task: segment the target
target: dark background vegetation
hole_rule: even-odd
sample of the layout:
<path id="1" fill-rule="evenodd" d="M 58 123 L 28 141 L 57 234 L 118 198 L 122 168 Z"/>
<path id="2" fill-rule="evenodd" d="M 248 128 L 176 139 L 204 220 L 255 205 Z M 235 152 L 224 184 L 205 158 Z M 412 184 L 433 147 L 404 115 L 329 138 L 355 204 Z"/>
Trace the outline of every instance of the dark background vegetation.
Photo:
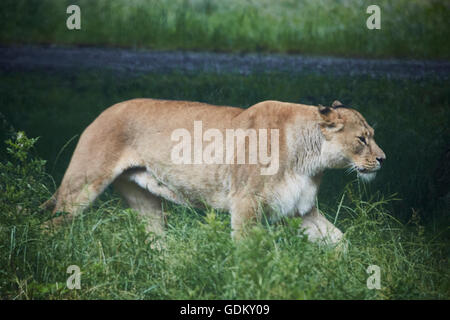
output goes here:
<path id="1" fill-rule="evenodd" d="M 31 137 L 40 137 L 33 148 L 28 140 L 18 140 L 15 146 L 3 144 L 0 150 L 0 298 L 151 298 L 209 298 L 370 299 L 449 298 L 450 286 L 448 269 L 449 243 L 449 183 L 450 99 L 449 80 L 432 76 L 395 78 L 388 73 L 384 76 L 275 72 L 244 74 L 183 72 L 133 74 L 102 70 L 18 70 L 2 68 L 0 74 L 1 141 L 16 138 L 11 126 Z M 326 105 L 337 99 L 361 112 L 375 129 L 377 141 L 387 155 L 386 162 L 373 184 L 362 185 L 343 171 L 326 172 L 318 200 L 319 208 L 346 233 L 349 247 L 342 251 L 309 243 L 294 234 L 297 220 L 286 226 L 267 226 L 256 228 L 253 235 L 239 245 L 230 241 L 228 216 L 209 210 L 205 212 L 168 205 L 170 214 L 166 249 L 161 252 L 150 247 L 142 223 L 135 213 L 123 209 L 116 195 L 110 192 L 69 227 L 52 234 L 41 233 L 39 225 L 46 216 L 36 208 L 55 190 L 59 183 L 81 132 L 103 110 L 114 103 L 137 97 L 191 100 L 245 108 L 266 99 Z M 235 52 L 296 53 L 355 57 L 449 59 L 449 6 L 447 1 L 269 1 L 194 1 L 110 1 L 4 0 L 0 5 L 0 44 L 4 46 L 30 44 L 107 46 L 161 50 L 201 50 Z M 69 32 L 65 26 L 65 8 L 70 4 L 79 4 L 82 9 L 82 30 Z M 65 267 L 78 264 L 83 271 L 82 290 L 72 292 L 65 287 Z M 365 29 L 366 9 L 369 4 L 378 4 L 382 11 L 382 29 L 375 31 Z M 370 263 L 382 267 L 382 291 L 367 290 L 365 270 Z M 44 167 L 39 159 L 47 160 Z"/>

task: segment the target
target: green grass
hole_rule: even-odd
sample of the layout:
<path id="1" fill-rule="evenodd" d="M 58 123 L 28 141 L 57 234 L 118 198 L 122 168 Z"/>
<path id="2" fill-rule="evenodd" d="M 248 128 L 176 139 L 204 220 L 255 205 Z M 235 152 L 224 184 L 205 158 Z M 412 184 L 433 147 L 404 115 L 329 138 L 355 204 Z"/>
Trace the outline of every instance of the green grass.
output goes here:
<path id="1" fill-rule="evenodd" d="M 450 8 L 447 1 L 403 0 L 390 1 L 314 0 L 297 1 L 293 0 L 274 1 L 270 0 L 173 0 L 169 1 L 155 0 L 151 1 L 137 0 L 66 0 L 3 0 L 0 5 L 0 43 L 9 44 L 26 43 L 119 46 L 159 49 L 176 49 L 248 52 L 255 51 L 377 57 L 396 57 L 449 59 L 450 50 L 450 30 L 447 25 L 450 18 Z M 78 4 L 81 9 L 81 31 L 69 31 L 66 27 L 66 7 L 71 4 Z M 377 4 L 381 9 L 381 30 L 367 30 L 366 21 L 369 16 L 366 12 L 367 6 Z"/>
<path id="2" fill-rule="evenodd" d="M 450 299 L 448 205 L 436 196 L 433 186 L 433 172 L 449 138 L 449 81 L 375 79 L 360 77 L 272 74 L 255 74 L 251 76 L 206 74 L 148 74 L 131 78 L 115 73 L 39 73 L 1 72 L 0 110 L 17 130 L 25 130 L 30 137 L 39 137 L 34 150 L 25 138 L 0 149 L 0 297 L 11 299 L 103 298 L 138 299 L 384 299 Z M 296 233 L 299 220 L 294 219 L 282 225 L 260 225 L 244 241 L 235 244 L 230 237 L 229 215 L 211 210 L 202 211 L 166 204 L 170 213 L 164 250 L 154 250 L 142 222 L 134 212 L 124 209 L 114 193 L 109 192 L 70 225 L 52 234 L 41 233 L 40 223 L 49 216 L 36 208 L 51 195 L 65 170 L 79 134 L 103 109 L 116 102 L 135 97 L 147 97 L 194 100 L 245 107 L 265 99 L 269 99 L 325 105 L 336 99 L 356 108 L 375 126 L 377 141 L 387 154 L 386 164 L 372 185 L 361 185 L 342 171 L 326 172 L 318 200 L 319 208 L 344 231 L 348 242 L 347 250 L 339 250 L 310 243 Z M 65 285 L 67 267 L 74 264 L 82 268 L 81 290 L 68 290 Z M 373 264 L 381 267 L 381 290 L 370 290 L 366 288 L 367 267 Z M 3 140 L 11 135 L 3 129 Z M 40 158 L 48 160 L 44 168 Z"/>

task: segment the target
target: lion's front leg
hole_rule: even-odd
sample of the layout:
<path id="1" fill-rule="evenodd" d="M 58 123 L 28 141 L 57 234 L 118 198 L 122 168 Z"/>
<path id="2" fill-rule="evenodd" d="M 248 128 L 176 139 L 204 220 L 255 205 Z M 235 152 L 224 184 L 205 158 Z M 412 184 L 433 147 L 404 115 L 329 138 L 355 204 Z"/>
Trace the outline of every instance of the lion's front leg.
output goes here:
<path id="1" fill-rule="evenodd" d="M 330 244 L 336 244 L 343 238 L 343 233 L 322 215 L 315 206 L 311 211 L 302 217 L 302 222 L 301 227 L 310 240 L 314 242 L 320 242 Z"/>
<path id="2" fill-rule="evenodd" d="M 236 196 L 232 198 L 231 207 L 231 219 L 232 235 L 233 239 L 237 240 L 241 239 L 244 235 L 246 228 L 250 227 L 260 220 L 260 216 L 256 206 L 256 202 L 253 198 L 249 197 L 241 196 Z"/>

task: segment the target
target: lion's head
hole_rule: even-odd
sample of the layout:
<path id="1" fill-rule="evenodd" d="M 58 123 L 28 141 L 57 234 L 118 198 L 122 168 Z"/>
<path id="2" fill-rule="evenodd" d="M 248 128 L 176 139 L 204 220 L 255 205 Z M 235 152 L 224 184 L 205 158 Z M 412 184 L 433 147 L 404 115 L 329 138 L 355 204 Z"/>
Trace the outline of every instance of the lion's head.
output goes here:
<path id="1" fill-rule="evenodd" d="M 320 128 L 325 140 L 322 151 L 328 160 L 328 165 L 333 168 L 339 168 L 348 167 L 350 171 L 356 171 L 359 177 L 368 181 L 373 179 L 376 175 L 376 171 L 380 169 L 384 160 L 386 159 L 386 155 L 376 143 L 374 139 L 374 129 L 368 125 L 363 116 L 355 110 L 345 107 L 338 101 L 334 101 L 331 107 L 319 106 L 319 112 L 321 116 Z"/>

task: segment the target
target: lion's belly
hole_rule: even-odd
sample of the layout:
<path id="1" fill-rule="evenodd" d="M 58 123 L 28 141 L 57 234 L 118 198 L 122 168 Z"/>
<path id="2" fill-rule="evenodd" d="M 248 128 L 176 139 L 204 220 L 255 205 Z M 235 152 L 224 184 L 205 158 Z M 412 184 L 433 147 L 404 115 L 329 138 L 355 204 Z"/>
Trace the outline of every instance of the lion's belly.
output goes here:
<path id="1" fill-rule="evenodd" d="M 142 188 L 157 196 L 181 205 L 203 206 L 205 204 L 217 209 L 228 210 L 227 185 L 226 181 L 213 179 L 206 173 L 203 180 L 199 182 L 199 175 L 196 176 L 196 181 L 190 177 L 196 170 L 186 172 L 186 170 L 182 173 L 175 170 L 156 170 L 153 168 L 148 167 L 140 170 L 135 170 L 125 173 L 126 178 L 134 182 Z"/>

